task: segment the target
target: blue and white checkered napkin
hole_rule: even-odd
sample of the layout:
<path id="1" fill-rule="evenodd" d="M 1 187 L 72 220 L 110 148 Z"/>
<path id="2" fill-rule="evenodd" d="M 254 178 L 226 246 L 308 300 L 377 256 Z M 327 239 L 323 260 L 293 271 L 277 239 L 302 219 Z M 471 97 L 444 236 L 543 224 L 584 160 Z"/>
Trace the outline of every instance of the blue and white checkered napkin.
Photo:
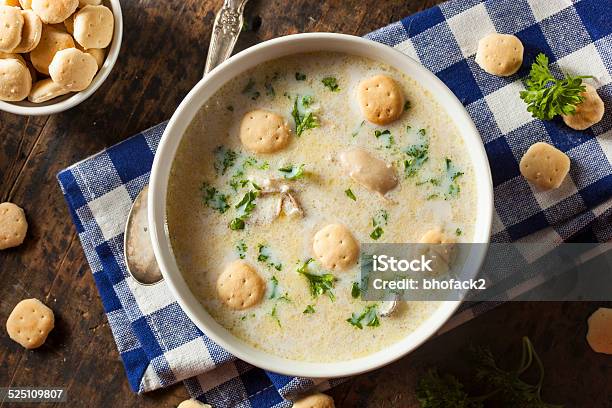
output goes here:
<path id="1" fill-rule="evenodd" d="M 392 46 L 418 60 L 446 83 L 466 106 L 481 134 L 491 164 L 495 191 L 494 241 L 532 240 L 558 242 L 571 240 L 606 241 L 611 240 L 612 196 L 612 2 L 599 0 L 490 0 L 455 0 L 422 12 L 370 34 L 369 38 Z M 139 286 L 128 276 L 123 259 L 123 230 L 131 203 L 147 181 L 156 148 L 164 128 L 161 124 L 62 171 L 58 177 L 101 296 L 132 390 L 143 392 L 167 386 L 183 379 L 191 394 L 218 407 L 235 406 L 254 407 L 291 405 L 285 398 L 315 385 L 311 380 L 286 377 L 266 372 L 235 359 L 205 336 L 186 316 L 163 283 L 146 287 Z M 559 120 L 544 122 L 530 117 L 518 96 L 521 80 L 538 52 L 546 53 L 556 69 L 574 74 L 593 75 L 592 83 L 606 104 L 607 112 L 602 122 L 583 132 L 572 131 Z M 572 162 L 570 174 L 559 189 L 546 192 L 535 191 L 519 174 L 518 161 L 529 146 L 539 140 L 551 143 L 569 155 Z M 525 63 L 519 74 L 506 78 L 499 78 L 484 73 L 473 60 L 478 39 L 493 31 L 518 35 L 525 47 Z M 488 307 L 476 304 L 454 318 L 451 327 L 480 313 Z M 334 384 L 325 381 L 317 387 L 324 388 Z"/>

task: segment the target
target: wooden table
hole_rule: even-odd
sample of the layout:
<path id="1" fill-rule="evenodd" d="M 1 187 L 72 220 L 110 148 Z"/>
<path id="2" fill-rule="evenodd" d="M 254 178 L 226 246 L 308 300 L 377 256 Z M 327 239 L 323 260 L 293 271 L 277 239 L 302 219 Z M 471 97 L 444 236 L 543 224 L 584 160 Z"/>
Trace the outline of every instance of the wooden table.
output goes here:
<path id="1" fill-rule="evenodd" d="M 171 407 L 188 396 L 182 385 L 140 396 L 131 393 L 88 266 L 55 177 L 59 170 L 102 149 L 169 118 L 181 100 L 200 78 L 204 64 L 214 14 L 222 1 L 188 0 L 182 1 L 130 0 L 123 3 L 125 33 L 119 60 L 108 80 L 88 101 L 67 112 L 49 117 L 20 117 L 4 113 L 0 115 L 0 201 L 13 201 L 25 209 L 30 227 L 26 242 L 19 248 L 0 252 L 0 318 L 2 325 L 15 304 L 24 297 L 38 297 L 56 311 L 57 324 L 46 344 L 37 351 L 25 351 L 3 333 L 0 337 L 0 386 L 66 386 L 72 407 Z M 471 342 L 488 344 L 503 355 L 516 356 L 520 337 L 526 334 L 534 340 L 547 368 L 545 395 L 553 402 L 563 402 L 569 407 L 612 407 L 612 358 L 592 353 L 584 341 L 586 318 L 596 305 L 586 303 L 513 303 L 504 305 L 452 332 L 429 342 L 411 355 L 385 368 L 355 378 L 331 391 L 338 406 L 415 407 L 413 388 L 421 368 L 433 365 L 461 371 L 462 351 Z M 299 32 L 330 31 L 361 35 L 435 4 L 436 0 L 329 0 L 251 1 L 245 10 L 250 29 L 240 37 L 238 50 L 277 36 Z"/>

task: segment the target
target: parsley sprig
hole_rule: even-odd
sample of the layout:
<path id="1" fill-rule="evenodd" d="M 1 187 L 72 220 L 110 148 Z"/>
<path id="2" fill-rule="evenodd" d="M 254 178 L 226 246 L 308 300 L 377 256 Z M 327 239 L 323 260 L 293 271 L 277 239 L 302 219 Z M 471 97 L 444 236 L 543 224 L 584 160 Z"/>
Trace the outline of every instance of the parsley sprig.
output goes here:
<path id="1" fill-rule="evenodd" d="M 428 154 L 429 152 L 429 143 L 425 129 L 419 129 L 418 134 L 421 142 L 407 147 L 403 152 L 409 157 L 404 162 L 404 173 L 406 178 L 415 176 L 419 170 L 429 158 Z"/>
<path id="2" fill-rule="evenodd" d="M 204 204 L 208 207 L 218 211 L 220 213 L 225 213 L 230 206 L 227 201 L 228 201 L 228 196 L 218 191 L 215 187 L 211 185 L 206 182 L 203 182 L 201 187 L 202 197 Z"/>
<path id="3" fill-rule="evenodd" d="M 548 58 L 545 54 L 539 53 L 531 67 L 529 75 L 524 81 L 526 90 L 520 92 L 520 96 L 527 105 L 527 110 L 531 113 L 533 117 L 545 120 L 551 120 L 558 115 L 570 115 L 575 113 L 576 106 L 581 103 L 585 98 L 580 94 L 586 90 L 581 80 L 591 76 L 577 76 L 565 75 L 565 78 L 561 79 L 554 77 L 549 68 L 549 62 Z"/>
<path id="4" fill-rule="evenodd" d="M 372 227 L 375 229 L 371 232 L 370 236 L 372 239 L 377 240 L 383 235 L 384 231 L 382 227 L 387 225 L 388 221 L 388 212 L 382 208 L 372 219 Z"/>
<path id="5" fill-rule="evenodd" d="M 369 327 L 376 327 L 380 326 L 380 323 L 377 312 L 377 305 L 373 304 L 366 307 L 364 311 L 360 314 L 354 313 L 346 321 L 356 328 L 363 329 L 363 324 Z"/>
<path id="6" fill-rule="evenodd" d="M 311 112 L 301 113 L 299 107 L 299 97 L 295 98 L 293 109 L 291 114 L 294 120 L 296 129 L 296 136 L 300 137 L 305 130 L 311 129 L 319 127 L 319 123 L 317 117 Z M 302 106 L 307 107 L 313 102 L 311 97 L 306 96 L 302 98 Z"/>
<path id="7" fill-rule="evenodd" d="M 278 169 L 279 172 L 283 173 L 283 178 L 290 180 L 296 180 L 304 177 L 305 173 L 304 164 L 298 165 L 294 165 L 290 164 L 285 166 Z"/>
<path id="8" fill-rule="evenodd" d="M 249 190 L 238 203 L 234 206 L 237 212 L 237 217 L 230 222 L 229 227 L 232 230 L 243 230 L 245 227 L 245 220 L 249 217 L 256 206 L 255 201 L 259 193 L 258 189 L 254 190 Z"/>
<path id="9" fill-rule="evenodd" d="M 297 270 L 297 272 L 307 278 L 310 292 L 313 298 L 316 298 L 321 295 L 327 294 L 331 301 L 335 301 L 335 296 L 332 291 L 336 279 L 334 275 L 329 273 L 319 275 L 309 272 L 309 265 L 315 260 L 312 258 L 308 258 Z"/>
<path id="10" fill-rule="evenodd" d="M 329 76 L 322 79 L 322 81 L 323 85 L 333 92 L 338 92 L 340 89 L 336 78 L 334 77 Z"/>

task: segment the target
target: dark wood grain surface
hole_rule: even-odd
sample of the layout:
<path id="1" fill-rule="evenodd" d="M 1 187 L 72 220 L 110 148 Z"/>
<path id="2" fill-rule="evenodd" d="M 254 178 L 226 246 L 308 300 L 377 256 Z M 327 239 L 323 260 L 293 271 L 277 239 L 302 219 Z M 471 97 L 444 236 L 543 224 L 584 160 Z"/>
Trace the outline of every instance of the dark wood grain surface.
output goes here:
<path id="1" fill-rule="evenodd" d="M 38 297 L 56 311 L 57 325 L 44 346 L 36 351 L 25 351 L 9 339 L 3 328 L 0 337 L 0 386 L 67 386 L 71 407 L 172 407 L 188 396 L 182 384 L 138 397 L 130 390 L 88 266 L 55 178 L 57 172 L 73 163 L 170 117 L 178 104 L 200 77 L 204 64 L 214 12 L 222 0 L 130 0 L 123 2 L 124 40 L 119 60 L 107 81 L 89 100 L 68 112 L 48 117 L 23 117 L 0 113 L 0 201 L 12 201 L 25 208 L 30 228 L 23 246 L 0 253 L 0 321 L 3 327 L 11 308 L 24 297 Z M 431 341 L 411 355 L 385 368 L 357 377 L 330 391 L 340 407 L 414 407 L 414 383 L 424 368 L 431 365 L 462 371 L 463 349 L 473 342 L 487 344 L 512 360 L 522 335 L 531 335 L 548 369 L 544 394 L 553 402 L 564 403 L 569 407 L 603 407 L 612 405 L 612 363 L 610 357 L 594 354 L 585 343 L 586 319 L 597 305 L 586 303 L 510 303 L 502 306 L 452 332 Z M 264 1 L 251 0 L 245 10 L 250 29 L 239 39 L 238 50 L 271 38 L 297 32 L 330 31 L 361 35 L 435 4 L 436 0 L 327 0 Z"/>

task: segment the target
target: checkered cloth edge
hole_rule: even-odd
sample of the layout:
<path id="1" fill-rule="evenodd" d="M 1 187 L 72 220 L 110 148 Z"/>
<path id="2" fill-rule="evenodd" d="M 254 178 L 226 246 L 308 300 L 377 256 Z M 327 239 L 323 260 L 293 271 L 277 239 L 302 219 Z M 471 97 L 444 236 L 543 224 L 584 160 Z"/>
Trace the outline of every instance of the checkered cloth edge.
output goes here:
<path id="1" fill-rule="evenodd" d="M 495 193 L 494 241 L 536 240 L 553 242 L 572 241 L 609 241 L 612 237 L 612 164 L 612 115 L 609 108 L 612 101 L 612 2 L 596 0 L 570 1 L 566 0 L 455 0 L 421 12 L 370 34 L 368 38 L 390 45 L 421 62 L 447 84 L 465 105 L 481 134 L 492 169 Z M 154 154 L 165 125 L 160 124 L 77 164 L 59 173 L 58 178 L 97 286 L 132 389 L 138 392 L 145 392 L 184 380 L 191 395 L 219 407 L 232 406 L 248 407 L 291 406 L 286 399 L 310 388 L 326 389 L 341 380 L 317 382 L 269 373 L 237 360 L 207 338 L 184 314 L 163 283 L 143 288 L 128 277 L 123 258 L 123 229 L 131 203 L 148 180 Z M 584 132 L 576 132 L 564 126 L 560 120 L 545 122 L 530 118 L 518 96 L 522 78 L 537 52 L 547 53 L 556 71 L 593 75 L 591 82 L 609 109 L 601 123 Z M 519 175 L 518 160 L 530 145 L 537 141 L 546 141 L 567 153 L 573 161 L 570 174 L 559 189 L 547 192 L 536 191 Z M 475 47 L 479 38 L 492 31 L 516 34 L 525 46 L 525 62 L 519 74 L 506 78 L 493 77 L 483 72 L 474 62 Z M 451 327 L 483 313 L 495 305 L 483 303 L 464 308 L 446 327 Z M 521 205 L 513 205 L 519 196 Z"/>

